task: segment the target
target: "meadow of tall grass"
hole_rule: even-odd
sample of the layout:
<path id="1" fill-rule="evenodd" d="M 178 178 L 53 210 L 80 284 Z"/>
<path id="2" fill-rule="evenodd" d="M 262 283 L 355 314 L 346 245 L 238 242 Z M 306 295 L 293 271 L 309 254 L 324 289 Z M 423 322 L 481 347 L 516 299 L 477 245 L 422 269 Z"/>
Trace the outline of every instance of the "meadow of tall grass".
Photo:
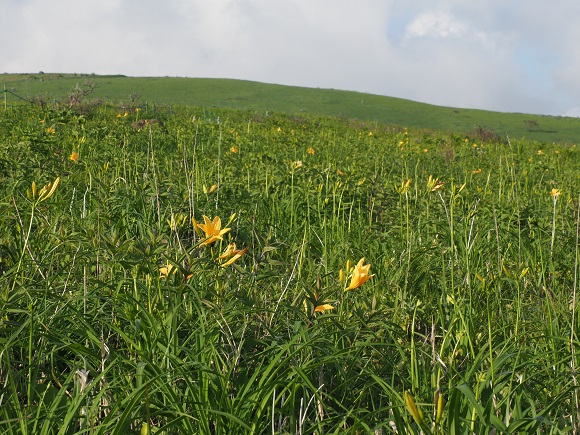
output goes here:
<path id="1" fill-rule="evenodd" d="M 571 433 L 579 425 L 577 288 L 580 184 L 580 158 L 577 146 L 504 139 L 484 142 L 473 137 L 328 118 L 294 117 L 256 112 L 179 107 L 126 111 L 103 106 L 84 113 L 68 109 L 19 106 L 0 112 L 0 432 L 10 434 L 142 434 L 165 433 L 202 434 Z"/>

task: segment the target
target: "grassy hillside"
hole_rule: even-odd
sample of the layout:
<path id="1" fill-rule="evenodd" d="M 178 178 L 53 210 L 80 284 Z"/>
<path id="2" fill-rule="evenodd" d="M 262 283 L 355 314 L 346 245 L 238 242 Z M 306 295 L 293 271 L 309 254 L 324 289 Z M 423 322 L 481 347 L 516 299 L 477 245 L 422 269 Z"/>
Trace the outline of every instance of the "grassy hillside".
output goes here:
<path id="1" fill-rule="evenodd" d="M 396 98 L 346 91 L 307 88 L 267 84 L 242 80 L 162 77 L 153 78 L 72 74 L 47 74 L 2 74 L 1 80 L 9 92 L 5 93 L 8 104 L 19 101 L 19 96 L 26 99 L 42 95 L 61 101 L 65 100 L 68 93 L 77 85 L 89 80 L 98 86 L 90 97 L 113 102 L 128 101 L 130 94 L 139 94 L 141 103 L 230 108 L 280 112 L 286 114 L 306 114 L 352 118 L 402 126 L 460 132 L 471 132 L 478 126 L 492 130 L 502 136 L 508 135 L 512 138 L 522 138 L 542 142 L 562 142 L 575 143 L 580 141 L 580 119 L 572 118 L 496 112 L 435 106 Z"/>

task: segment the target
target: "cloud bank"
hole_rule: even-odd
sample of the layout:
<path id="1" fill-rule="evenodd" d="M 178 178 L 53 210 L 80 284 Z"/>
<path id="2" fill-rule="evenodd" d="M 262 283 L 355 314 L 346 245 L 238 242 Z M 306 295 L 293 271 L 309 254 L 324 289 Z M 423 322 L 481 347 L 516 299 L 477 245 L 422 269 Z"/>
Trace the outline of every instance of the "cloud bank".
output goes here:
<path id="1" fill-rule="evenodd" d="M 0 31 L 4 43 L 0 48 L 3 72 L 76 72 L 141 76 L 223 77 L 311 87 L 344 89 L 405 98 L 439 105 L 555 115 L 580 116 L 580 51 L 574 47 L 580 38 L 580 28 L 574 20 L 580 15 L 580 5 L 564 0 L 545 2 L 538 0 L 467 2 L 459 0 L 408 1 L 386 0 L 293 0 L 279 1 L 257 0 L 107 0 L 78 2 L 74 0 L 6 0 L 3 10 L 5 19 Z"/>

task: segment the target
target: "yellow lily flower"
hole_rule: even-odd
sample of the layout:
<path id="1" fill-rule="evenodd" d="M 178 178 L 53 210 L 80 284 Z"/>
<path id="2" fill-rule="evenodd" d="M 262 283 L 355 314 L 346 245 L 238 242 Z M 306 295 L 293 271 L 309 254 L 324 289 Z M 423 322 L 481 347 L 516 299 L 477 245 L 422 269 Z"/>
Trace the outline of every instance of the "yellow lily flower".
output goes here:
<path id="1" fill-rule="evenodd" d="M 319 305 L 314 308 L 314 312 L 318 312 L 325 313 L 326 310 L 331 310 L 335 308 L 333 305 L 329 304 L 321 304 L 323 305 Z"/>
<path id="2" fill-rule="evenodd" d="M 218 259 L 230 259 L 221 265 L 221 267 L 226 267 L 232 264 L 236 261 L 243 255 L 248 251 L 248 247 L 241 250 L 237 250 L 235 242 L 231 242 L 228 246 L 224 252 L 224 253 L 219 256 Z"/>
<path id="3" fill-rule="evenodd" d="M 201 245 L 211 244 L 218 240 L 223 240 L 223 235 L 230 231 L 232 229 L 228 228 L 221 229 L 221 219 L 217 216 L 215 216 L 212 222 L 207 216 L 203 215 L 204 220 L 205 224 L 197 224 L 197 227 L 201 229 L 205 234 L 206 240 L 201 243 Z"/>
<path id="4" fill-rule="evenodd" d="M 159 270 L 161 279 L 165 279 L 174 272 L 174 267 L 172 264 L 168 263 L 167 266 L 163 267 L 162 266 Z"/>
<path id="5" fill-rule="evenodd" d="M 371 264 L 364 265 L 365 258 L 362 258 L 355 267 L 352 275 L 350 285 L 344 290 L 346 291 L 353 290 L 360 287 L 367 281 L 375 275 L 369 275 Z"/>
<path id="6" fill-rule="evenodd" d="M 312 295 L 314 297 L 309 300 L 313 303 L 314 307 L 313 313 L 319 312 L 324 314 L 326 310 L 332 310 L 336 308 L 331 304 L 324 300 L 320 294 L 316 292 Z"/>
<path id="7" fill-rule="evenodd" d="M 559 189 L 553 188 L 550 193 L 551 196 L 555 198 L 558 198 L 559 195 L 561 195 L 561 190 Z"/>
<path id="8" fill-rule="evenodd" d="M 229 244 L 226 249 L 218 258 L 219 259 L 225 259 L 229 258 L 234 255 L 235 252 L 237 252 L 235 242 L 233 242 Z"/>
<path id="9" fill-rule="evenodd" d="M 159 268 L 160 276 L 161 279 L 165 279 L 171 275 L 171 274 L 175 273 L 177 269 L 170 263 L 169 263 L 164 267 Z M 193 275 L 194 274 L 190 274 L 186 276 L 186 279 L 190 279 Z"/>
<path id="10" fill-rule="evenodd" d="M 71 156 L 70 154 L 69 160 L 75 162 L 73 163 L 77 163 L 79 159 L 79 153 L 75 151 L 72 151 Z"/>

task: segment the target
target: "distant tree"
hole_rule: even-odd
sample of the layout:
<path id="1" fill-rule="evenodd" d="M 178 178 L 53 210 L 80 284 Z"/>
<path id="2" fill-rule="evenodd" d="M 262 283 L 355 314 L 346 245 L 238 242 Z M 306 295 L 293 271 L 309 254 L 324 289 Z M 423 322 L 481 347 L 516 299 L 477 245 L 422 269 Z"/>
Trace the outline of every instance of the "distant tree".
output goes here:
<path id="1" fill-rule="evenodd" d="M 82 111 L 84 104 L 83 100 L 94 91 L 97 86 L 96 84 L 89 80 L 85 80 L 85 81 L 82 85 L 76 84 L 67 97 L 67 105 L 72 109 Z"/>
<path id="2" fill-rule="evenodd" d="M 133 110 L 137 107 L 138 101 L 141 97 L 141 94 L 136 92 L 134 92 L 129 94 L 130 104 L 130 108 Z"/>
<path id="3" fill-rule="evenodd" d="M 46 109 L 49 104 L 52 100 L 52 99 L 50 95 L 46 93 L 42 94 L 41 94 L 33 96 L 29 99 L 30 102 L 39 106 L 43 109 Z"/>
<path id="4" fill-rule="evenodd" d="M 535 120 L 524 120 L 524 122 L 526 125 L 527 132 L 528 131 L 532 131 L 539 126 L 539 123 Z"/>
<path id="5" fill-rule="evenodd" d="M 481 141 L 482 143 L 489 142 L 501 142 L 502 140 L 499 134 L 495 132 L 490 128 L 479 125 L 477 125 L 474 131 L 469 135 L 473 141 Z"/>

